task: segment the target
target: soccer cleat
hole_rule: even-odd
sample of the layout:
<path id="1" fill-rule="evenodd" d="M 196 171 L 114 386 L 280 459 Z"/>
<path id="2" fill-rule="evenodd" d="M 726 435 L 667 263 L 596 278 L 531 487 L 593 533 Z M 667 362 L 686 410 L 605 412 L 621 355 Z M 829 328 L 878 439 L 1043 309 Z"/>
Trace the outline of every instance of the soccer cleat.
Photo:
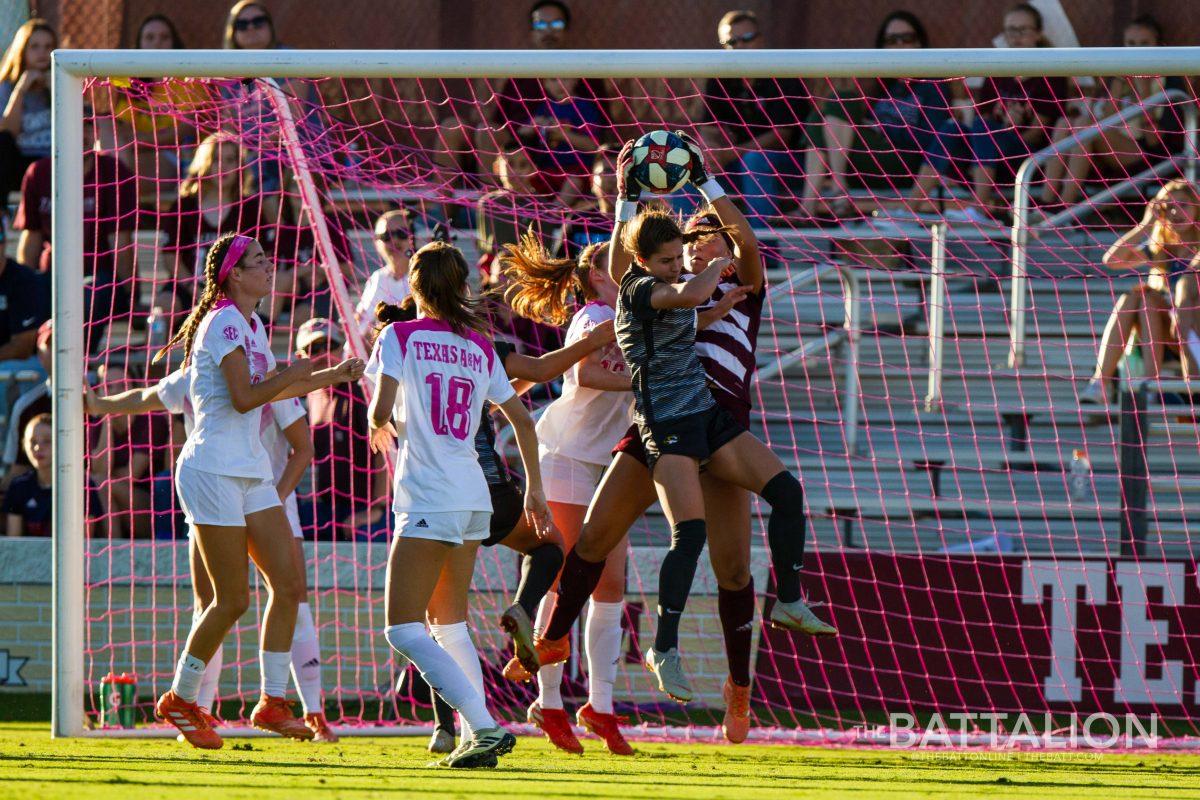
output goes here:
<path id="1" fill-rule="evenodd" d="M 741 687 L 735 684 L 727 676 L 723 690 L 723 694 L 726 706 L 722 727 L 723 733 L 727 741 L 736 744 L 744 742 L 747 737 L 750 726 L 750 686 Z"/>
<path id="2" fill-rule="evenodd" d="M 570 657 L 570 646 L 569 637 L 565 636 L 558 640 L 549 640 L 539 636 L 534 640 L 534 647 L 540 667 L 564 662 Z M 518 659 L 514 657 L 505 666 L 503 672 L 504 677 L 510 680 L 520 682 L 532 680 L 536 671 L 532 673 L 526 669 Z"/>
<path id="3" fill-rule="evenodd" d="M 838 632 L 836 628 L 818 618 L 805 603 L 803 598 L 789 603 L 776 602 L 774 606 L 769 620 L 773 627 L 806 633 L 814 636 L 829 637 L 836 636 Z"/>
<path id="4" fill-rule="evenodd" d="M 576 716 L 577 723 L 587 730 L 603 740 L 609 752 L 615 755 L 633 755 L 634 751 L 619 730 L 619 725 L 628 723 L 628 718 L 611 714 L 605 714 L 595 711 L 589 702 L 579 709 Z"/>
<path id="5" fill-rule="evenodd" d="M 651 647 L 646 653 L 645 662 L 646 668 L 654 674 L 657 679 L 660 690 L 678 702 L 685 703 L 690 702 L 693 697 L 693 692 L 683 668 L 682 661 L 678 648 L 672 648 L 663 654 Z"/>
<path id="6" fill-rule="evenodd" d="M 442 728 L 436 728 L 431 737 L 427 747 L 428 752 L 435 754 L 450 754 L 454 752 L 456 748 L 455 743 L 455 737 L 453 733 Z"/>
<path id="7" fill-rule="evenodd" d="M 497 758 L 511 752 L 516 744 L 516 737 L 500 726 L 474 732 L 471 739 L 465 740 L 447 760 L 447 766 L 460 769 L 489 768 L 496 766 Z"/>
<path id="8" fill-rule="evenodd" d="M 205 720 L 211 728 L 215 729 L 221 726 L 221 721 L 207 709 L 201 706 L 199 706 L 200 712 Z M 186 737 L 180 732 L 176 737 L 178 741 L 182 743 L 187 741 Z"/>
<path id="9" fill-rule="evenodd" d="M 314 731 L 301 720 L 294 716 L 290 705 L 285 698 L 262 695 L 250 718 L 254 727 L 293 739 L 306 741 L 314 739 Z"/>
<path id="10" fill-rule="evenodd" d="M 530 674 L 536 673 L 540 666 L 539 657 L 535 647 L 533 626 L 526 611 L 518 604 L 514 604 L 502 614 L 500 621 L 501 627 L 512 639 L 515 660 Z"/>
<path id="11" fill-rule="evenodd" d="M 319 743 L 338 743 L 339 737 L 332 730 L 328 723 L 324 713 L 314 713 L 305 715 L 303 719 L 304 724 L 313 732 L 312 741 Z"/>
<path id="12" fill-rule="evenodd" d="M 206 717 L 206 712 L 196 704 L 184 700 L 171 690 L 162 695 L 156 705 L 156 712 L 159 717 L 176 727 L 187 742 L 200 749 L 219 749 L 224 745 L 221 737 L 213 730 Z"/>
<path id="13" fill-rule="evenodd" d="M 555 747 L 564 751 L 574 754 L 582 754 L 584 749 L 572 729 L 569 716 L 564 709 L 545 709 L 536 701 L 528 708 L 527 717 L 528 722 L 543 730 L 546 736 Z"/>

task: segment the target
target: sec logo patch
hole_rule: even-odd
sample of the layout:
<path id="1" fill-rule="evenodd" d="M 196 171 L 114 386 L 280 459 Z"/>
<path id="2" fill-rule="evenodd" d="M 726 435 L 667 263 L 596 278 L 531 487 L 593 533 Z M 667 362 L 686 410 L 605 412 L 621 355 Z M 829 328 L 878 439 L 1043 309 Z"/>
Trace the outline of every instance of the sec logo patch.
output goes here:
<path id="1" fill-rule="evenodd" d="M 230 325 L 223 328 L 223 336 L 230 341 L 237 341 L 239 337 L 239 330 L 234 326 Z"/>
<path id="2" fill-rule="evenodd" d="M 664 445 L 676 445 L 679 441 L 679 437 L 674 434 L 670 434 L 664 438 Z"/>

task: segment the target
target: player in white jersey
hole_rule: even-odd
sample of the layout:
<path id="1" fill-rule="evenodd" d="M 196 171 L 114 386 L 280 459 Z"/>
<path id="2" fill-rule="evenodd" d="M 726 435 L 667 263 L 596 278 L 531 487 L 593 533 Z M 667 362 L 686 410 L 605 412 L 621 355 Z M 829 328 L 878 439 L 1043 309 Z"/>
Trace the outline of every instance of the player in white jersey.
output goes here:
<path id="1" fill-rule="evenodd" d="M 286 497 L 284 505 L 292 530 L 301 581 L 305 583 L 302 537 L 294 489 L 312 460 L 312 446 L 305 410 L 297 398 L 270 403 L 263 415 L 263 442 L 271 462 L 273 478 L 278 492 Z M 305 709 L 304 723 L 314 732 L 314 741 L 334 743 L 338 738 L 329 727 L 323 711 L 319 644 L 305 585 L 298 610 L 297 623 L 291 651 L 291 673 Z M 189 395 L 188 371 L 177 370 L 150 387 L 129 390 L 112 396 L 98 396 L 89 388 L 85 390 L 86 411 L 94 415 L 138 414 L 162 411 L 183 417 L 185 431 L 190 435 L 194 427 L 194 405 Z M 185 518 L 189 528 L 189 559 L 194 597 L 193 624 L 197 623 L 213 598 L 212 582 L 202 560 L 190 518 Z M 212 712 L 223 659 L 219 647 L 205 667 L 196 702 L 212 727 L 219 723 Z M 313 381 L 325 385 L 358 378 L 356 361 L 348 361 L 336 367 L 313 373 Z M 271 369 L 276 368 L 265 339 L 256 345 L 268 352 Z"/>
<path id="2" fill-rule="evenodd" d="M 248 556 L 252 553 L 268 584 L 269 600 L 263 616 L 260 649 L 263 693 L 250 718 L 257 727 L 297 739 L 312 739 L 313 731 L 294 717 L 285 697 L 297 611 L 302 587 L 290 526 L 272 476 L 270 462 L 261 439 L 262 408 L 270 402 L 304 395 L 312 386 L 310 363 L 301 359 L 268 378 L 269 358 L 256 333 L 263 325 L 252 310 L 271 292 L 273 266 L 256 240 L 237 234 L 219 238 L 208 252 L 205 267 L 205 288 L 196 307 L 155 361 L 181 341 L 196 421 L 177 461 L 176 489 L 185 512 L 192 521 L 200 553 L 213 584 L 214 598 L 193 628 L 177 666 L 172 688 L 158 700 L 157 713 L 177 728 L 192 745 L 206 749 L 219 749 L 223 743 L 196 703 L 205 666 L 249 604 Z"/>
<path id="3" fill-rule="evenodd" d="M 414 252 L 412 231 L 409 225 L 407 212 L 403 210 L 393 210 L 381 215 L 376 222 L 374 233 L 376 251 L 385 264 L 371 274 L 365 282 L 361 296 L 355 308 L 355 317 L 362 334 L 370 344 L 375 334 L 375 307 L 381 302 L 398 306 L 410 293 L 408 277 L 411 258 Z"/>
<path id="4" fill-rule="evenodd" d="M 562 394 L 547 407 L 538 421 L 539 452 L 549 505 L 556 524 L 570 546 L 574 546 L 596 488 L 611 458 L 611 451 L 631 422 L 633 399 L 625 360 L 614 343 L 577 363 L 564 377 Z M 531 232 L 517 245 L 509 245 L 502 260 L 509 283 L 507 299 L 518 314 L 545 323 L 563 325 L 574 300 L 582 302 L 568 326 L 566 344 L 571 344 L 605 321 L 614 319 L 618 287 L 606 271 L 608 243 L 589 245 L 576 261 L 552 258 Z M 599 585 L 592 595 L 585 635 L 588 661 L 589 699 L 576 715 L 578 723 L 604 740 L 611 753 L 629 756 L 633 751 L 620 732 L 612 698 L 621 646 L 627 548 L 622 543 L 609 553 Z M 539 697 L 529 708 L 528 716 L 557 747 L 577 754 L 584 750 L 573 732 L 561 698 L 562 662 L 543 665 L 538 671 Z M 549 593 L 539 609 L 538 628 L 543 630 L 558 597 Z M 528 680 L 528 673 L 515 658 L 505 668 L 506 677 Z"/>
<path id="5" fill-rule="evenodd" d="M 455 658 L 436 644 L 425 629 L 426 610 L 437 587 L 449 574 L 472 571 L 477 544 L 489 536 L 492 506 L 489 491 L 473 445 L 485 400 L 497 404 L 512 424 L 526 473 L 525 512 L 537 529 L 551 525 L 536 457 L 537 441 L 532 419 L 512 388 L 469 295 L 467 263 L 455 246 L 435 241 L 419 249 L 412 260 L 410 283 L 419 319 L 389 324 L 378 335 L 367 371 L 376 383 L 369 411 L 372 448 L 379 451 L 391 448 L 397 429 L 401 437 L 394 478 L 395 533 L 387 571 L 385 637 L 392 648 L 414 664 L 431 686 L 460 713 L 466 729 L 462 743 L 444 762 L 451 767 L 489 767 L 515 746 L 515 737 L 499 726 L 487 710 L 481 677 L 475 685 Z"/>

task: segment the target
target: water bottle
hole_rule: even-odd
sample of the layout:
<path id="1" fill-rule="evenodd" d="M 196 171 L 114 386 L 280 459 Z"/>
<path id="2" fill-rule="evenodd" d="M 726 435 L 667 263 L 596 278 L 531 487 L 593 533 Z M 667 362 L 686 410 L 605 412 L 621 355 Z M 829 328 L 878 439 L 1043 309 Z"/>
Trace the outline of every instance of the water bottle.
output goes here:
<path id="1" fill-rule="evenodd" d="M 1074 449 L 1070 470 L 1070 495 L 1073 500 L 1082 500 L 1088 497 L 1091 480 L 1091 464 L 1085 451 L 1081 449 Z"/>
<path id="2" fill-rule="evenodd" d="M 167 340 L 167 321 L 163 309 L 156 305 L 152 309 L 147 321 L 147 343 L 150 348 L 155 349 L 164 345 Z"/>

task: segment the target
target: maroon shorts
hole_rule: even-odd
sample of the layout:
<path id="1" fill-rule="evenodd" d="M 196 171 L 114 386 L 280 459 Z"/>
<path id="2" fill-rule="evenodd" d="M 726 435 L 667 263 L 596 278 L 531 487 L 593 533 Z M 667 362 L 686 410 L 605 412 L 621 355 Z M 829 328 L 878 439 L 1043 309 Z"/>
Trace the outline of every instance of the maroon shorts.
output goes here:
<path id="1" fill-rule="evenodd" d="M 630 456 L 649 469 L 649 461 L 643 441 L 641 431 L 638 424 L 634 422 L 613 449 L 611 454 L 615 457 L 619 453 L 624 453 Z M 711 393 L 718 406 L 726 410 L 739 425 L 745 430 L 749 430 L 751 405 L 720 389 L 714 389 Z"/>

